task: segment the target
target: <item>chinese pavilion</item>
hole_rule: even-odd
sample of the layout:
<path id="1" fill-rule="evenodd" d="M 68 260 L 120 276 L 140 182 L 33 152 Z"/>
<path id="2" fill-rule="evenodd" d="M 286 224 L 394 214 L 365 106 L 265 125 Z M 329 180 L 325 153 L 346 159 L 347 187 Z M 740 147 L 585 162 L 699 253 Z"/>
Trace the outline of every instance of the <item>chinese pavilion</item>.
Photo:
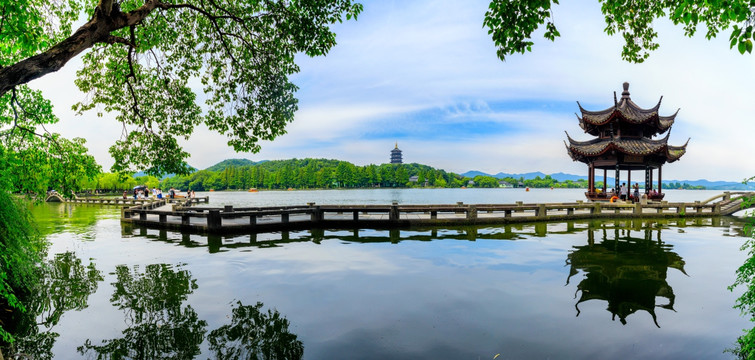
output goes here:
<path id="1" fill-rule="evenodd" d="M 622 183 L 620 174 L 623 169 L 627 173 L 626 182 L 630 188 L 629 194 L 631 195 L 631 171 L 645 171 L 645 183 L 644 192 L 649 200 L 663 200 L 661 168 L 663 164 L 678 161 L 685 152 L 688 142 L 681 146 L 668 145 L 670 129 L 679 110 L 671 116 L 659 116 L 658 112 L 662 99 L 653 108 L 647 109 L 641 108 L 632 101 L 628 90 L 629 84 L 625 81 L 620 101 L 614 96 L 614 106 L 601 111 L 587 111 L 577 102 L 582 116 L 577 115 L 580 127 L 588 134 L 597 137 L 588 141 L 576 141 L 567 134 L 568 141 L 565 145 L 569 154 L 574 161 L 579 161 L 588 165 L 588 185 L 587 198 L 593 201 L 607 200 L 617 194 Z M 613 192 L 606 190 L 608 170 L 615 170 L 615 184 Z M 603 169 L 603 189 L 596 189 L 595 179 L 596 169 Z M 653 188 L 653 172 L 657 169 L 657 190 Z M 654 139 L 652 138 L 665 133 L 665 137 Z"/>
<path id="2" fill-rule="evenodd" d="M 395 148 L 391 151 L 391 158 L 390 163 L 393 164 L 402 164 L 402 152 L 398 147 L 396 142 Z"/>

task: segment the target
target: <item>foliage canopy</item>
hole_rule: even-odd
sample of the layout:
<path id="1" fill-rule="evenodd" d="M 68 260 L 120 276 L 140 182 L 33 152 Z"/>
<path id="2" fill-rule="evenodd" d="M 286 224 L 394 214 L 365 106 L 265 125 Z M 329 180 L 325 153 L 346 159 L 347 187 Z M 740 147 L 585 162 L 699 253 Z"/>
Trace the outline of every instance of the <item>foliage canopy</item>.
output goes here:
<path id="1" fill-rule="evenodd" d="M 89 96 L 73 107 L 79 114 L 95 109 L 98 116 L 111 111 L 123 126 L 122 136 L 109 150 L 115 161 L 114 172 L 145 167 L 148 174 L 189 172 L 189 167 L 184 160 L 188 155 L 178 144 L 178 138 L 188 138 L 197 126 L 202 125 L 227 136 L 229 145 L 238 151 L 259 151 L 259 141 L 272 139 L 285 132 L 285 125 L 292 120 L 298 104 L 293 95 L 297 88 L 288 78 L 299 70 L 293 59 L 299 53 L 315 56 L 326 54 L 335 44 L 335 34 L 328 28 L 332 24 L 357 17 L 363 6 L 351 0 L 239 0 L 34 0 L 28 1 L 0 0 L 0 99 L 3 115 L 0 124 L 4 137 L 12 139 L 14 131 L 54 122 L 51 106 L 39 93 L 29 90 L 25 83 L 60 69 L 72 58 L 82 53 L 84 65 L 77 73 L 76 85 Z M 89 20 L 74 32 L 72 25 L 83 12 Z M 200 97 L 190 88 L 200 86 L 203 93 Z M 17 115 L 23 109 L 30 114 L 27 119 Z M 13 99 L 26 99 L 32 106 Z"/>
<path id="2" fill-rule="evenodd" d="M 755 0 L 730 0 L 718 1 L 696 0 L 672 0 L 668 1 L 650 0 L 599 0 L 606 24 L 605 31 L 608 35 L 620 34 L 625 42 L 621 55 L 625 61 L 640 63 L 648 58 L 650 51 L 656 50 L 660 46 L 656 41 L 658 34 L 653 27 L 654 20 L 667 16 L 674 24 L 683 26 L 686 36 L 692 37 L 701 25 L 706 29 L 705 37 L 709 40 L 717 36 L 724 29 L 732 28 L 729 39 L 732 49 L 735 45 L 740 53 L 751 53 L 753 48 L 755 16 Z M 560 35 L 555 25 L 553 14 L 553 6 L 559 4 L 559 0 L 492 0 L 486 13 L 484 23 L 498 48 L 497 53 L 501 60 L 505 60 L 506 56 L 531 50 L 533 45 L 532 36 L 540 25 L 545 25 L 544 37 L 552 41 Z"/>

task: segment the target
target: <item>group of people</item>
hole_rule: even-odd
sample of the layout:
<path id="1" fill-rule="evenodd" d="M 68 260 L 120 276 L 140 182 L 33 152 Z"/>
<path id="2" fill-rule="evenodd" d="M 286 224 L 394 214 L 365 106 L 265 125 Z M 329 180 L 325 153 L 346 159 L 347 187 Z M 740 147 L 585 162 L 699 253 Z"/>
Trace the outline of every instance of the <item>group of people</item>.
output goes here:
<path id="1" fill-rule="evenodd" d="M 619 189 L 618 196 L 622 201 L 630 200 L 634 202 L 639 202 L 640 200 L 639 186 L 636 182 L 633 186 L 627 186 L 626 182 L 622 184 Z M 632 191 L 630 195 L 630 190 Z"/>
<path id="2" fill-rule="evenodd" d="M 147 187 L 138 187 L 133 189 L 133 199 L 148 199 L 152 196 L 157 199 L 163 199 L 163 191 L 158 188 L 154 188 L 151 190 Z M 173 198 L 177 197 L 179 191 L 172 187 L 168 191 L 167 198 Z M 192 190 L 188 190 L 185 197 L 190 198 L 194 198 L 196 193 Z M 128 192 L 124 190 L 123 195 L 123 199 L 126 199 L 128 196 Z"/>

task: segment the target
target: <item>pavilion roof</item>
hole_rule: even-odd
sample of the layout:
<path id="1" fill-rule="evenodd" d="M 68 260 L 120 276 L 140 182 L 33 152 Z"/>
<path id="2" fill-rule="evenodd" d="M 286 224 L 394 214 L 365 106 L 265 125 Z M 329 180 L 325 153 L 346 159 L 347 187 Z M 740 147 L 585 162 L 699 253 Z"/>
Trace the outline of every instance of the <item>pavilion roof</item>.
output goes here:
<path id="1" fill-rule="evenodd" d="M 625 82 L 623 85 L 624 90 L 621 99 L 617 101 L 614 96 L 614 106 L 608 108 L 600 111 L 590 111 L 583 108 L 579 102 L 577 102 L 582 116 L 577 115 L 581 128 L 592 135 L 598 135 L 598 128 L 611 122 L 616 119 L 635 125 L 644 125 L 649 128 L 644 132 L 649 136 L 662 133 L 669 129 L 673 124 L 678 111 L 672 115 L 668 116 L 659 116 L 658 112 L 663 98 L 662 96 L 654 107 L 647 109 L 642 108 L 632 101 L 628 90 L 629 84 Z"/>
<path id="2" fill-rule="evenodd" d="M 623 138 L 601 139 L 599 138 L 587 141 L 578 141 L 573 139 L 567 134 L 569 143 L 565 143 L 568 152 L 572 159 L 584 162 L 588 159 L 602 155 L 609 151 L 614 150 L 628 155 L 639 156 L 645 156 L 653 154 L 664 156 L 666 161 L 670 163 L 676 161 L 684 155 L 688 142 L 681 146 L 668 145 L 669 133 L 663 138 L 658 139 L 642 138 L 635 138 L 627 139 Z"/>

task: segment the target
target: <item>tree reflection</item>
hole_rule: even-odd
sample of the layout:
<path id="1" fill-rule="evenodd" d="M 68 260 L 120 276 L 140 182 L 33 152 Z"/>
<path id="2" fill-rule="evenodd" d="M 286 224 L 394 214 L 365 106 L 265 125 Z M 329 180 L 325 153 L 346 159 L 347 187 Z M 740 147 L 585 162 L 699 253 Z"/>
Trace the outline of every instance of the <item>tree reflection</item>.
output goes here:
<path id="1" fill-rule="evenodd" d="M 255 305 L 244 305 L 237 301 L 237 307 L 232 310 L 233 316 L 230 324 L 221 327 L 211 332 L 208 337 L 210 348 L 214 353 L 216 359 L 263 359 L 267 360 L 282 359 L 301 359 L 303 354 L 303 343 L 298 340 L 296 335 L 288 332 L 289 321 L 277 311 L 273 310 L 261 311 L 263 305 L 260 301 Z"/>
<path id="2" fill-rule="evenodd" d="M 101 345 L 94 345 L 90 338 L 78 349 L 79 353 L 102 359 L 192 359 L 200 354 L 200 347 L 207 332 L 207 322 L 199 318 L 195 310 L 189 305 L 183 305 L 198 286 L 189 271 L 163 264 L 147 265 L 143 274 L 137 265 L 132 270 L 125 266 L 117 266 L 115 274 L 114 292 L 110 302 L 125 313 L 128 326 L 120 338 L 101 341 Z M 231 323 L 210 332 L 208 338 L 210 349 L 218 359 L 301 359 L 304 345 L 288 329 L 289 321 L 275 310 L 262 311 L 263 304 L 259 302 L 251 307 L 238 302 L 233 309 Z"/>
<path id="3" fill-rule="evenodd" d="M 28 303 L 27 313 L 21 319 L 16 343 L 14 344 L 16 352 L 25 354 L 35 359 L 53 359 L 52 348 L 56 339 L 60 335 L 52 330 L 65 312 L 72 310 L 82 310 L 88 307 L 88 297 L 98 289 L 98 282 L 104 280 L 101 273 L 92 262 L 85 266 L 79 258 L 72 252 L 65 252 L 57 255 L 42 268 L 42 281 L 36 286 L 34 294 Z"/>
<path id="4" fill-rule="evenodd" d="M 116 266 L 117 281 L 113 284 L 115 290 L 110 300 L 112 304 L 125 312 L 128 328 L 123 331 L 123 337 L 109 340 L 103 340 L 101 345 L 94 345 L 89 339 L 77 349 L 81 354 L 94 353 L 100 359 L 191 359 L 199 355 L 207 324 L 205 320 L 200 320 L 191 305 L 183 306 L 188 296 L 198 287 L 187 270 L 174 269 L 169 264 L 151 264 L 146 267 L 144 273 L 139 272 L 139 266 L 134 266 L 133 273 L 126 265 Z"/>
<path id="5" fill-rule="evenodd" d="M 618 318 L 622 324 L 626 324 L 626 318 L 639 310 L 644 310 L 652 316 L 655 325 L 659 327 L 655 311 L 656 306 L 673 311 L 675 296 L 672 288 L 666 281 L 668 268 L 674 268 L 684 273 L 684 260 L 672 250 L 672 246 L 661 241 L 661 230 L 657 229 L 656 239 L 654 241 L 652 225 L 648 222 L 640 232 L 644 237 L 631 237 L 631 231 L 617 228 L 613 229 L 613 236 L 609 237 L 610 232 L 606 225 L 602 225 L 602 239 L 596 244 L 594 229 L 588 230 L 588 245 L 574 247 L 567 257 L 567 264 L 571 266 L 568 283 L 571 277 L 582 271 L 585 277 L 576 287 L 581 294 L 575 306 L 578 316 L 580 312 L 578 304 L 591 300 L 603 300 L 608 302 L 607 310 L 612 313 L 612 320 Z M 656 304 L 658 296 L 668 299 L 668 304 Z"/>

